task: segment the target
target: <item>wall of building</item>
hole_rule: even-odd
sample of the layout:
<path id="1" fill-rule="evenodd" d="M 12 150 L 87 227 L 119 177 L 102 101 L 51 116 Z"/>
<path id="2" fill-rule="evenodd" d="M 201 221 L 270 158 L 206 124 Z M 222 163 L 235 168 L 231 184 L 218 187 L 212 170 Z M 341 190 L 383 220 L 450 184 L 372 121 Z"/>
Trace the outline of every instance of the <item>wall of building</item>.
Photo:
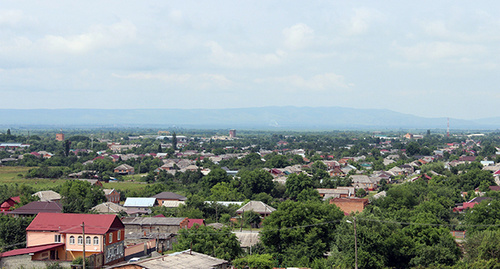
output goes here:
<path id="1" fill-rule="evenodd" d="M 86 234 L 85 237 L 90 237 L 91 243 L 90 245 L 88 244 L 85 245 L 86 249 L 86 251 L 93 252 L 102 252 L 103 248 L 103 237 L 102 235 L 90 234 Z M 67 234 L 65 243 L 66 245 L 66 249 L 69 251 L 83 251 L 83 244 L 78 244 L 78 237 L 83 235 L 81 234 Z M 75 244 L 70 244 L 70 236 L 74 236 L 75 240 Z M 94 237 L 98 237 L 100 242 L 96 245 L 94 245 Z"/>
<path id="2" fill-rule="evenodd" d="M 27 231 L 27 247 L 42 245 L 55 243 L 55 235 L 61 233 L 55 232 L 43 232 Z M 64 235 L 61 235 L 61 242 L 64 242 Z"/>
<path id="3" fill-rule="evenodd" d="M 344 212 L 350 214 L 348 213 L 357 212 L 362 212 L 366 204 L 366 202 L 358 200 L 359 199 L 354 200 L 350 199 L 345 199 L 347 200 L 339 201 L 332 200 L 331 199 L 330 204 L 334 204 L 338 207 Z"/>
<path id="4" fill-rule="evenodd" d="M 146 235 L 153 233 L 172 233 L 177 234 L 181 226 L 177 225 L 157 225 L 149 226 L 133 225 L 127 224 L 126 223 L 125 228 L 127 234 L 134 233 Z M 187 227 L 187 223 L 186 221 L 186 225 Z"/>
<path id="5" fill-rule="evenodd" d="M 31 256 L 27 254 L 25 255 L 20 255 L 0 258 L 0 268 L 7 268 L 11 269 L 22 268 L 46 268 L 48 264 L 54 263 L 54 261 L 32 261 L 32 256 Z M 71 261 L 66 261 L 64 262 L 57 262 L 64 268 L 70 268 Z"/>

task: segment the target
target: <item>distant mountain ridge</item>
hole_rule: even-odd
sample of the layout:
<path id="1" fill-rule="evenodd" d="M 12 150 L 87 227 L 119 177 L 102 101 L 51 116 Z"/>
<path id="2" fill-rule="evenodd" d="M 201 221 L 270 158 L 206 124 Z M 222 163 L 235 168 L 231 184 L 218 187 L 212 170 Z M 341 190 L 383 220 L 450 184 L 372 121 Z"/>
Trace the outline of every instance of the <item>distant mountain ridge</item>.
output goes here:
<path id="1" fill-rule="evenodd" d="M 369 129 L 384 128 L 439 129 L 446 129 L 447 118 L 428 118 L 381 109 L 359 109 L 339 107 L 298 107 L 286 106 L 284 107 L 268 107 L 217 109 L 0 109 L 0 125 L 28 126 L 33 125 L 41 126 L 45 125 L 66 126 L 86 125 L 91 126 L 155 126 L 160 125 L 199 128 L 257 128 L 312 129 Z M 491 118 L 487 119 L 471 120 L 450 119 L 450 124 L 453 129 L 498 129 L 500 125 L 500 118 Z"/>

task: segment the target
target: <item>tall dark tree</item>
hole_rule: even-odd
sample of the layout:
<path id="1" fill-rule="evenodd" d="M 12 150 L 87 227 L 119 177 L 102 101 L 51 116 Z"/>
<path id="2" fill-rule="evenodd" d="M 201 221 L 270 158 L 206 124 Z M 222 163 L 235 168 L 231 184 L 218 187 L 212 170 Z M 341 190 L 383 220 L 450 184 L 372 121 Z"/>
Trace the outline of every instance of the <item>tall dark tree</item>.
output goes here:
<path id="1" fill-rule="evenodd" d="M 175 151 L 177 148 L 177 139 L 175 131 L 172 136 L 172 147 Z"/>
<path id="2" fill-rule="evenodd" d="M 11 131 L 12 130 L 8 129 L 6 134 L 9 136 L 11 135 Z"/>
<path id="3" fill-rule="evenodd" d="M 71 142 L 70 140 L 65 140 L 64 145 L 64 152 L 66 157 L 70 156 L 69 155 L 70 148 Z"/>

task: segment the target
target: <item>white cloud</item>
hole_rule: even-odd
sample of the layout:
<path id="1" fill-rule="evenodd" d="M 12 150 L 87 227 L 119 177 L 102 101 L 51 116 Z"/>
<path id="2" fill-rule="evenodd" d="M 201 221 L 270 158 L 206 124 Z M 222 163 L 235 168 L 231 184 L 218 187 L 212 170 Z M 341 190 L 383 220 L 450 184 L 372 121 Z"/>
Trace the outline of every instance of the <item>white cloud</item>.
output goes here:
<path id="1" fill-rule="evenodd" d="M 93 50 L 103 48 L 111 48 L 119 46 L 132 41 L 136 35 L 136 29 L 135 25 L 129 22 L 121 22 L 106 26 L 98 25 L 90 28 L 88 32 L 76 35 L 63 36 L 55 35 L 46 35 L 40 42 L 43 48 L 51 52 L 78 53 L 84 53 Z"/>
<path id="2" fill-rule="evenodd" d="M 368 31 L 371 23 L 382 18 L 383 17 L 379 11 L 371 9 L 365 8 L 358 8 L 354 10 L 354 15 L 350 19 L 348 23 L 347 32 L 348 35 L 358 35 L 363 34 Z"/>
<path id="3" fill-rule="evenodd" d="M 287 48 L 293 50 L 297 50 L 302 49 L 308 46 L 314 37 L 314 30 L 309 27 L 306 24 L 300 23 L 292 26 L 283 30 L 283 34 L 285 38 L 284 43 Z"/>
<path id="4" fill-rule="evenodd" d="M 200 74 L 181 74 L 161 73 L 140 72 L 124 75 L 116 74 L 112 74 L 113 77 L 124 79 L 141 80 L 159 80 L 168 83 L 179 84 L 183 84 L 185 83 L 193 85 L 203 85 L 204 88 L 209 87 L 212 85 L 223 86 L 228 86 L 232 84 L 232 81 L 231 81 L 223 75 L 219 74 L 210 74 L 206 73 Z"/>
<path id="5" fill-rule="evenodd" d="M 278 50 L 274 53 L 261 54 L 255 53 L 235 53 L 224 50 L 218 43 L 214 41 L 207 42 L 207 45 L 211 51 L 210 59 L 212 63 L 223 66 L 235 68 L 259 68 L 265 66 L 280 64 L 283 59 L 287 55 L 285 51 Z"/>
<path id="6" fill-rule="evenodd" d="M 400 53 L 408 59 L 415 61 L 430 60 L 449 59 L 453 59 L 462 61 L 469 58 L 474 58 L 487 52 L 487 50 L 484 46 L 480 45 L 467 45 L 449 42 L 422 42 L 412 46 L 396 46 Z"/>
<path id="7" fill-rule="evenodd" d="M 344 90 L 355 86 L 351 83 L 346 83 L 344 76 L 331 73 L 325 73 L 313 76 L 308 79 L 298 75 L 294 75 L 281 77 L 270 78 L 260 79 L 255 80 L 255 82 L 260 83 L 266 83 L 273 82 L 285 85 L 290 86 L 296 89 L 305 89 L 318 91 L 322 91 L 330 89 L 342 89 Z"/>
<path id="8" fill-rule="evenodd" d="M 26 22 L 30 22 L 30 23 L 35 21 L 33 18 L 26 15 L 20 10 L 0 10 L 0 25 L 15 26 L 26 23 Z"/>

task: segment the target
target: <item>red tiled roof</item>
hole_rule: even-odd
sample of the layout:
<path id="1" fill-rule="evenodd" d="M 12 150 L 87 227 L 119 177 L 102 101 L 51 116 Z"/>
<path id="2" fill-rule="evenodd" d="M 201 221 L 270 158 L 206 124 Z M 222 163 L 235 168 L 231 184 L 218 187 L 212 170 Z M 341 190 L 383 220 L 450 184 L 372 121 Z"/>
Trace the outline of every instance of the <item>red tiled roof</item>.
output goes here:
<path id="1" fill-rule="evenodd" d="M 199 226 L 203 226 L 205 225 L 204 220 L 205 219 L 188 219 L 188 229 L 192 227 L 194 224 L 198 224 Z"/>
<path id="2" fill-rule="evenodd" d="M 0 253 L 0 257 L 7 257 L 11 256 L 22 255 L 31 253 L 35 253 L 52 249 L 62 246 L 64 246 L 64 243 L 53 243 L 55 244 L 50 244 L 37 246 L 26 248 L 13 250 L 2 253 Z"/>
<path id="3" fill-rule="evenodd" d="M 489 189 L 495 191 L 500 191 L 500 186 L 489 186 Z"/>
<path id="4" fill-rule="evenodd" d="M 45 213 L 43 212 L 38 214 L 28 227 L 26 231 L 59 231 L 63 233 L 82 233 L 81 223 L 85 223 L 85 232 L 91 234 L 104 234 L 111 230 L 114 230 L 124 228 L 124 225 L 116 215 L 106 214 L 101 215 L 93 214 L 80 214 L 58 213 Z"/>

